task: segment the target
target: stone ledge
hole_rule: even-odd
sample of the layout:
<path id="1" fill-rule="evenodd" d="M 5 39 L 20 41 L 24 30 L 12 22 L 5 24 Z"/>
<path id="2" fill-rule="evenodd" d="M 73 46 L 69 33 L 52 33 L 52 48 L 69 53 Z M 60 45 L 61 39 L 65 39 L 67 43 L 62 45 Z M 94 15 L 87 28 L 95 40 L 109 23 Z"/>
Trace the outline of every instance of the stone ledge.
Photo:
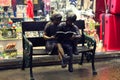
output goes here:
<path id="1" fill-rule="evenodd" d="M 33 60 L 33 65 L 37 66 L 42 65 L 50 65 L 55 63 L 56 65 L 56 63 L 59 64 L 60 64 L 60 60 L 58 59 L 58 55 L 43 55 L 45 56 L 41 55 L 40 56 L 34 57 Z M 8 69 L 11 68 L 9 69 L 14 68 L 21 68 L 22 64 L 22 57 L 14 59 L 9 59 L 0 61 L 0 70 L 4 69 Z M 106 60 L 110 60 L 114 58 L 120 58 L 120 53 L 118 52 L 114 52 L 116 53 L 105 54 L 107 53 L 96 53 L 95 58 L 95 62 L 100 61 Z M 81 54 L 77 55 L 74 55 L 73 60 L 74 58 L 75 63 L 76 62 L 80 61 L 81 55 Z M 86 60 L 83 61 L 86 62 Z M 52 62 L 54 63 L 49 63 Z"/>

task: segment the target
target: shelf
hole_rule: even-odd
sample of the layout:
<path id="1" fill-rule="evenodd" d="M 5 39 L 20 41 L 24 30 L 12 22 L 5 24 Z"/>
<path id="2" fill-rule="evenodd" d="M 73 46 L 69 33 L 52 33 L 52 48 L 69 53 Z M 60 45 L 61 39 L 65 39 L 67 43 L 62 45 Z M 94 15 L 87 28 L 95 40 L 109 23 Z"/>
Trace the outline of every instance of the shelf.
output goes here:
<path id="1" fill-rule="evenodd" d="M 0 38 L 0 41 L 5 41 L 8 40 L 6 41 L 17 40 L 21 40 L 21 38 Z"/>

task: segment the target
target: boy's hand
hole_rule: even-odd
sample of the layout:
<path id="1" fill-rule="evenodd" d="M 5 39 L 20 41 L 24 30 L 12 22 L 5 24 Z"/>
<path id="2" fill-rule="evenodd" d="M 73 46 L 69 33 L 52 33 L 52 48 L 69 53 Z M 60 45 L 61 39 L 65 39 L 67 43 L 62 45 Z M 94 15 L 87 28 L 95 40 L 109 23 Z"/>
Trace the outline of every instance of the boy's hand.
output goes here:
<path id="1" fill-rule="evenodd" d="M 50 39 L 54 39 L 55 37 L 56 36 L 51 36 Z"/>

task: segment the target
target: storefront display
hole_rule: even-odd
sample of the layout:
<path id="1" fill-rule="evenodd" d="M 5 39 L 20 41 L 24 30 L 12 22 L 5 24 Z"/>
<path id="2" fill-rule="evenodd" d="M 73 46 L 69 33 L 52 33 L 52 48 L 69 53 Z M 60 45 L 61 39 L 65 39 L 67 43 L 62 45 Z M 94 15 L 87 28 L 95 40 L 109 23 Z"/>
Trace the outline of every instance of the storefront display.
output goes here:
<path id="1" fill-rule="evenodd" d="M 62 20 L 65 21 L 66 19 L 66 14 L 68 14 L 70 12 L 74 12 L 77 16 L 77 20 L 81 19 L 86 21 L 85 25 L 86 29 L 85 30 L 86 34 L 96 39 L 97 45 L 97 49 L 96 47 L 97 52 L 101 52 L 102 50 L 103 45 L 103 41 L 101 40 L 99 40 L 99 35 L 98 30 L 100 26 L 99 26 L 99 20 L 97 20 L 93 19 L 96 18 L 96 13 L 97 13 L 95 8 L 96 4 L 96 0 L 33 0 L 33 8 L 34 16 L 32 16 L 33 20 L 31 21 L 37 21 L 35 22 L 41 21 L 50 20 L 49 18 L 54 12 L 58 12 L 62 14 Z M 21 26 L 21 22 L 26 21 L 30 21 L 27 16 L 27 5 L 26 1 L 28 0 L 8 0 L 8 1 L 4 0 L 0 0 L 0 61 L 7 59 L 11 59 L 13 58 L 17 59 L 17 58 L 19 55 L 21 59 L 22 57 L 22 38 L 21 40 L 22 33 Z M 38 32 L 40 33 L 34 32 L 27 32 L 26 35 L 27 37 L 40 36 L 42 37 L 43 36 L 42 33 L 44 32 Z M 1 1 L 6 1 L 6 3 L 2 4 L 3 2 Z M 93 16 L 91 19 L 90 16 Z M 12 1 L 12 3 L 10 2 L 9 1 Z M 100 7 L 99 11 L 101 9 Z M 97 25 L 97 29 L 96 27 Z M 98 10 L 98 7 L 97 8 Z"/>

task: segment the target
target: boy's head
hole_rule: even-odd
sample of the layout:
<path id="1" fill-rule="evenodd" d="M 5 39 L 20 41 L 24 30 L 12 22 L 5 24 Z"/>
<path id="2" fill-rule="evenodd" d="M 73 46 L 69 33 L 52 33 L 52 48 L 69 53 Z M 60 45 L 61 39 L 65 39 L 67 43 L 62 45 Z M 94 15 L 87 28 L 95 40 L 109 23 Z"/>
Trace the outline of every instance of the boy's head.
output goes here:
<path id="1" fill-rule="evenodd" d="M 61 21 L 62 17 L 62 15 L 58 13 L 55 13 L 51 15 L 50 20 L 53 21 Z"/>
<path id="2" fill-rule="evenodd" d="M 68 13 L 68 15 L 66 17 L 66 21 L 73 22 L 71 23 L 75 22 L 77 17 L 76 14 L 72 13 Z"/>

